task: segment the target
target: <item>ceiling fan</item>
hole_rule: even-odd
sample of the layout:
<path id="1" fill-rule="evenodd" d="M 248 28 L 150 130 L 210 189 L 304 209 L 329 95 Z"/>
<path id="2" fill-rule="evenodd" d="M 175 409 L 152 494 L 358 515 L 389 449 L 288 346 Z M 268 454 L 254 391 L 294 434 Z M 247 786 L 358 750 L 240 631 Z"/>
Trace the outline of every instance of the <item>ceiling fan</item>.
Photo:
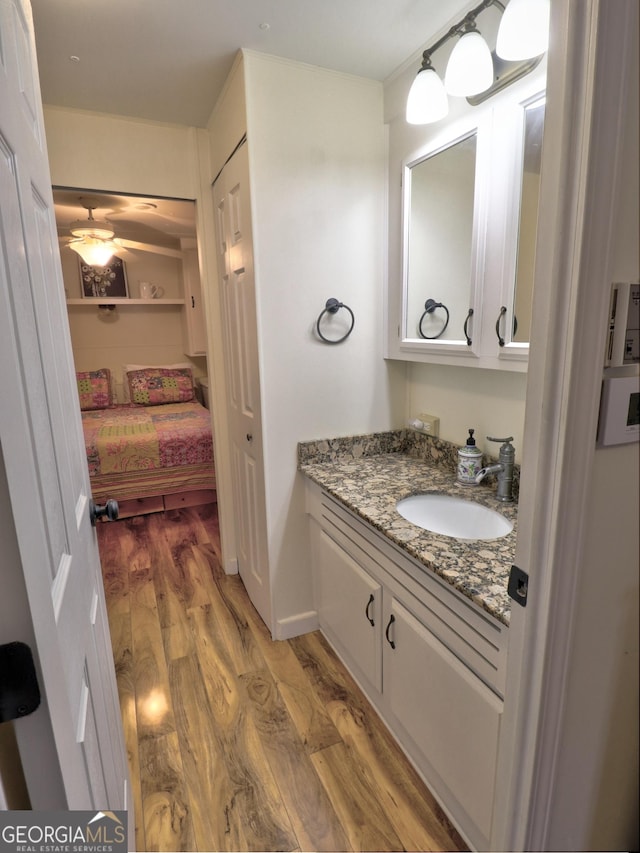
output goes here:
<path id="1" fill-rule="evenodd" d="M 113 240 L 115 233 L 108 220 L 96 220 L 92 215 L 97 205 L 92 204 L 91 200 L 80 198 L 80 203 L 88 212 L 88 218 L 84 220 L 76 220 L 70 224 L 69 228 L 73 238 L 68 243 L 69 248 L 76 252 L 87 265 L 105 267 L 121 246 Z"/>
<path id="2" fill-rule="evenodd" d="M 140 221 L 167 234 L 180 235 L 193 234 L 195 230 L 195 210 L 193 202 L 185 200 L 138 198 L 140 197 L 106 196 L 104 201 L 109 204 L 109 218 L 117 222 L 119 219 Z"/>
<path id="3" fill-rule="evenodd" d="M 80 196 L 78 200 L 81 206 L 88 211 L 87 219 L 74 220 L 68 227 L 72 237 L 64 240 L 67 246 L 78 254 L 87 265 L 103 267 L 108 264 L 113 256 L 127 255 L 127 250 L 133 249 L 178 258 L 183 257 L 180 249 L 163 246 L 116 236 L 116 231 L 111 221 L 104 219 L 96 219 L 92 212 L 102 206 L 98 198 Z"/>

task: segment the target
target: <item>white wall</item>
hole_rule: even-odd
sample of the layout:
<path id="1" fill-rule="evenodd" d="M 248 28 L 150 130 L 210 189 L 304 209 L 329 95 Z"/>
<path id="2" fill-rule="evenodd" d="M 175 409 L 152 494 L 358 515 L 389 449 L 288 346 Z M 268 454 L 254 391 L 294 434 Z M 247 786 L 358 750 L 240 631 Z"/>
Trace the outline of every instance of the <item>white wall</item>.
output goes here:
<path id="1" fill-rule="evenodd" d="M 440 418 L 440 437 L 459 445 L 465 443 L 469 428 L 475 428 L 478 447 L 496 457 L 500 446 L 487 441 L 486 436 L 501 437 L 513 436 L 517 463 L 522 458 L 526 389 L 526 374 L 504 371 L 464 368 L 455 366 L 411 364 L 408 368 L 408 378 L 406 396 L 406 411 L 408 417 L 415 417 L 422 413 L 430 414 Z"/>
<path id="2" fill-rule="evenodd" d="M 313 609 L 303 482 L 296 472 L 296 444 L 300 440 L 379 431 L 401 424 L 403 367 L 386 364 L 383 358 L 383 284 L 384 278 L 385 152 L 381 84 L 246 51 L 245 62 L 249 148 L 254 226 L 254 244 L 262 384 L 264 447 L 273 607 L 278 622 Z M 333 346 L 320 343 L 314 335 L 315 321 L 330 296 L 349 304 L 355 315 L 355 330 L 343 344 Z"/>
<path id="3" fill-rule="evenodd" d="M 199 192 L 199 172 L 196 129 L 55 107 L 45 106 L 44 115 L 52 183 L 58 186 L 146 195 L 195 199 Z M 120 306 L 113 312 L 100 312 L 94 307 L 69 307 L 71 337 L 76 370 L 88 370 L 108 366 L 118 384 L 122 379 L 122 365 L 126 363 L 156 364 L 185 362 L 182 319 L 180 306 Z M 166 297 L 182 297 L 182 271 L 180 261 L 131 252 L 127 267 L 130 297 L 139 296 L 139 280 L 149 280 L 164 287 Z M 65 286 L 69 298 L 80 297 L 80 285 L 77 256 L 67 248 L 62 248 L 61 257 Z M 195 376 L 206 373 L 206 362 L 204 358 L 191 360 Z"/>
<path id="4" fill-rule="evenodd" d="M 152 309 L 137 305 L 123 307 L 118 305 L 115 311 L 100 311 L 95 307 L 69 306 L 68 311 L 75 370 L 95 370 L 105 367 L 110 369 L 118 402 L 124 402 L 122 385 L 124 381 L 123 364 L 138 364 L 155 365 L 181 363 L 190 364 L 195 377 L 205 375 L 206 361 L 202 358 L 189 358 L 184 355 L 184 345 L 180 306 L 156 306 Z"/>
<path id="5" fill-rule="evenodd" d="M 198 184 L 196 149 L 196 129 L 58 107 L 44 106 L 44 116 L 52 183 L 57 186 L 189 199 L 196 199 Z"/>
<path id="6" fill-rule="evenodd" d="M 182 259 L 164 256 L 150 252 L 128 250 L 124 256 L 127 281 L 130 298 L 140 298 L 140 281 L 151 282 L 163 289 L 162 296 L 166 298 L 179 298 L 183 296 L 183 276 Z M 63 246 L 60 251 L 64 285 L 67 298 L 81 298 L 82 292 L 79 268 L 80 262 L 79 256 L 67 246 Z"/>
<path id="7" fill-rule="evenodd" d="M 209 133 L 208 137 L 211 179 L 215 179 L 246 132 L 247 124 L 245 101 L 245 91 L 244 64 L 242 52 L 240 50 L 237 54 L 224 86 L 217 101 L 207 126 Z"/>

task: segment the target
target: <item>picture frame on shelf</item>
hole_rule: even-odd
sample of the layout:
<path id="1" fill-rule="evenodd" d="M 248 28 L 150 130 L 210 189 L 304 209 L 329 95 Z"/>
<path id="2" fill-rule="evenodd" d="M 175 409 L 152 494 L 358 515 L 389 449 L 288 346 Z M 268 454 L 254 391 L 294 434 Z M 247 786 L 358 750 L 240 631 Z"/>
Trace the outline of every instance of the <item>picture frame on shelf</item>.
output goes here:
<path id="1" fill-rule="evenodd" d="M 79 264 L 82 297 L 86 299 L 129 298 L 129 290 L 125 262 L 121 259 L 114 256 L 108 264 L 103 267 L 87 265 L 80 257 Z"/>

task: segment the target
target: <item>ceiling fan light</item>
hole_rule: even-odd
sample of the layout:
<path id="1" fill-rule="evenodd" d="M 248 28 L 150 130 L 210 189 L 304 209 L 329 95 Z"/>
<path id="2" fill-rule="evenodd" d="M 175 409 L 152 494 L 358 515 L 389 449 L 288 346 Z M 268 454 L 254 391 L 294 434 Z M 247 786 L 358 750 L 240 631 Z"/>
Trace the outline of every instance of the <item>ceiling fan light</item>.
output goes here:
<path id="1" fill-rule="evenodd" d="M 118 249 L 117 244 L 111 240 L 105 240 L 92 237 L 86 237 L 69 243 L 69 248 L 76 252 L 88 266 L 92 266 L 103 267 L 107 265 L 115 253 Z"/>
<path id="2" fill-rule="evenodd" d="M 442 81 L 433 68 L 427 68 L 418 72 L 409 91 L 406 109 L 406 121 L 411 124 L 418 125 L 426 124 L 437 121 L 447 115 L 449 107 L 447 95 Z"/>
<path id="3" fill-rule="evenodd" d="M 103 240 L 110 240 L 114 235 L 114 231 L 109 222 L 105 220 L 96 220 L 92 218 L 85 220 L 78 220 L 70 224 L 70 231 L 74 237 L 87 238 L 93 238 Z"/>
<path id="4" fill-rule="evenodd" d="M 549 37 L 550 0 L 510 0 L 503 14 L 498 31 L 496 46 L 496 54 L 503 59 L 510 60 L 522 60 L 539 56 L 547 50 Z"/>
<path id="5" fill-rule="evenodd" d="M 493 82 L 493 63 L 490 50 L 484 38 L 475 29 L 464 33 L 454 47 L 448 62 L 445 75 L 445 88 L 448 93 L 455 96 L 465 97 L 478 94 L 489 88 Z"/>

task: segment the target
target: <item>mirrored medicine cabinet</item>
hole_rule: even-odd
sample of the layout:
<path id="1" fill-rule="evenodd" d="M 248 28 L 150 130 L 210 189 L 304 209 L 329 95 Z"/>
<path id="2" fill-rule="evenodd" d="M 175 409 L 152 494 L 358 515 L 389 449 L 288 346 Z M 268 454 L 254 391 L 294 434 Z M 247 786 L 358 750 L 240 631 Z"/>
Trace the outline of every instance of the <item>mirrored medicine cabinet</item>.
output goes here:
<path id="1" fill-rule="evenodd" d="M 526 99 L 479 110 L 434 136 L 431 142 L 405 159 L 402 165 L 402 276 L 401 301 L 396 341 L 391 341 L 390 356 L 401 359 L 525 371 L 528 358 L 545 96 L 538 92 Z"/>

